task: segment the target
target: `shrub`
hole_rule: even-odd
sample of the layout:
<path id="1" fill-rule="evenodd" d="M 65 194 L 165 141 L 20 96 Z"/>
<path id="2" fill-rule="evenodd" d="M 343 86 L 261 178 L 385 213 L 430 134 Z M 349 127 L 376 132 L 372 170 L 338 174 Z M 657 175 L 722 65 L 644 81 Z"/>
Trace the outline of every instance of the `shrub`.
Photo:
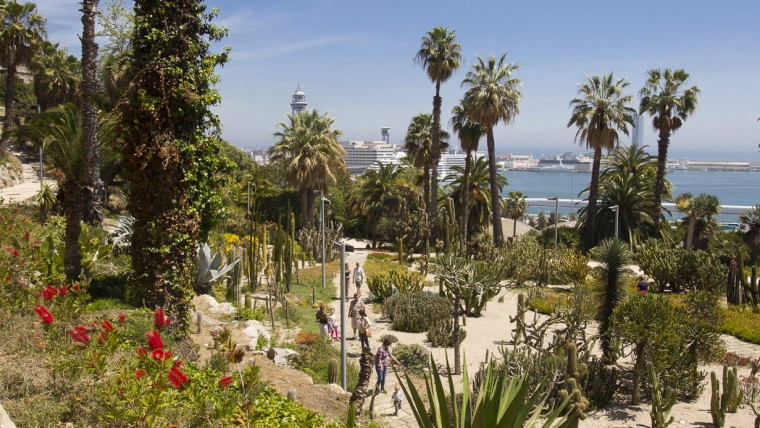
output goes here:
<path id="1" fill-rule="evenodd" d="M 384 334 L 386 335 L 382 335 L 379 339 L 379 342 L 383 343 L 386 339 L 390 341 L 391 344 L 395 344 L 399 342 L 398 338 L 395 335 L 391 334 Z"/>
<path id="2" fill-rule="evenodd" d="M 385 301 L 383 312 L 392 322 L 392 328 L 395 330 L 416 333 L 426 331 L 437 321 L 451 317 L 451 306 L 448 299 L 441 297 L 436 294 L 424 292 L 395 295 Z"/>
<path id="3" fill-rule="evenodd" d="M 724 316 L 721 328 L 721 332 L 731 335 L 748 342 L 756 344 L 760 344 L 760 313 L 745 309 L 745 308 L 734 306 L 730 306 L 722 311 Z"/>
<path id="4" fill-rule="evenodd" d="M 558 259 L 556 277 L 561 283 L 567 284 L 580 285 L 585 284 L 588 276 L 592 271 L 588 264 L 590 260 L 589 256 L 577 250 L 569 248 L 561 248 L 555 257 Z"/>
<path id="5" fill-rule="evenodd" d="M 395 293 L 403 294 L 423 291 L 424 283 L 424 278 L 420 273 L 412 271 L 402 267 L 395 267 L 389 270 L 370 274 L 367 281 L 370 292 L 375 299 L 381 302 Z"/>
<path id="6" fill-rule="evenodd" d="M 320 335 L 312 333 L 304 332 L 299 332 L 294 340 L 297 345 L 307 346 L 311 346 L 316 344 L 320 340 Z"/>
<path id="7" fill-rule="evenodd" d="M 432 324 L 427 331 L 427 339 L 433 347 L 454 347 L 454 342 L 453 331 L 454 327 L 453 320 L 450 316 L 444 319 L 440 319 Z M 466 330 L 460 327 L 459 329 L 458 344 L 461 344 L 466 337 Z"/>
<path id="8" fill-rule="evenodd" d="M 660 242 L 651 240 L 637 248 L 636 258 L 642 270 L 653 279 L 656 290 L 661 291 L 669 289 L 677 293 L 683 291 L 700 290 L 717 293 L 722 291 L 727 281 L 727 268 L 722 265 L 718 257 L 702 250 L 686 250 L 682 247 L 670 248 Z"/>
<path id="9" fill-rule="evenodd" d="M 326 339 L 319 338 L 313 345 L 303 348 L 300 353 L 294 360 L 294 366 L 312 377 L 315 383 L 328 383 L 329 360 L 334 359 L 340 359 L 340 350 L 336 348 Z M 358 380 L 359 372 L 357 365 L 353 362 L 348 362 L 346 372 L 348 389 L 353 389 Z"/>
<path id="10" fill-rule="evenodd" d="M 393 286 L 388 275 L 382 274 L 373 274 L 368 277 L 367 284 L 373 300 L 381 302 L 393 295 Z"/>
<path id="11" fill-rule="evenodd" d="M 428 362 L 429 357 L 429 353 L 424 346 L 417 344 L 405 345 L 407 344 L 401 344 L 396 346 L 393 352 L 394 356 L 404 367 L 408 371 L 419 375 L 423 374 Z"/>

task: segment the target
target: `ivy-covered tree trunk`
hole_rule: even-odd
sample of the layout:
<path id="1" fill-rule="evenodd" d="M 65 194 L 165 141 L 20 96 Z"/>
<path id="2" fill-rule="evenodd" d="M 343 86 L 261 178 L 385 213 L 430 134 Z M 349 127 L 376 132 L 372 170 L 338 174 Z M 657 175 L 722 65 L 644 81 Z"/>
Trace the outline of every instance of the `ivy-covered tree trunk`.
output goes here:
<path id="1" fill-rule="evenodd" d="M 98 0 L 82 0 L 82 12 L 83 34 L 81 38 L 82 48 L 82 98 L 81 103 L 83 136 L 82 189 L 82 198 L 83 220 L 89 223 L 99 225 L 102 221 L 103 211 L 104 185 L 100 177 L 100 162 L 98 150 L 98 144 L 97 109 L 94 98 L 97 87 L 97 58 L 98 46 L 95 40 L 95 22 Z"/>
<path id="2" fill-rule="evenodd" d="M 64 236 L 64 268 L 66 276 L 68 280 L 74 280 L 78 278 L 81 272 L 82 266 L 81 262 L 82 260 L 79 242 L 82 227 L 81 224 L 81 196 L 79 183 L 72 180 L 66 180 L 63 184 L 63 206 L 66 222 Z"/>
<path id="3" fill-rule="evenodd" d="M 16 76 L 17 72 L 15 62 L 12 57 L 6 67 L 6 90 L 4 96 L 5 115 L 2 128 L 2 140 L 0 140 L 0 154 L 8 149 L 10 142 L 10 138 L 8 131 L 13 127 L 14 117 L 14 102 L 16 82 Z"/>
<path id="4" fill-rule="evenodd" d="M 218 119 L 209 109 L 221 100 L 213 85 L 219 80 L 214 73 L 215 67 L 226 62 L 228 53 L 216 54 L 209 51 L 210 42 L 218 40 L 226 35 L 225 31 L 210 24 L 216 13 L 208 11 L 202 0 L 171 2 L 159 0 L 136 0 L 131 72 L 132 82 L 119 109 L 125 142 L 122 153 L 127 161 L 130 189 L 129 210 L 135 218 L 131 253 L 134 270 L 146 305 L 165 307 L 183 331 L 187 331 L 189 303 L 193 293 L 193 274 L 196 246 L 213 224 L 222 203 L 215 191 L 218 185 L 216 175 L 223 163 Z"/>

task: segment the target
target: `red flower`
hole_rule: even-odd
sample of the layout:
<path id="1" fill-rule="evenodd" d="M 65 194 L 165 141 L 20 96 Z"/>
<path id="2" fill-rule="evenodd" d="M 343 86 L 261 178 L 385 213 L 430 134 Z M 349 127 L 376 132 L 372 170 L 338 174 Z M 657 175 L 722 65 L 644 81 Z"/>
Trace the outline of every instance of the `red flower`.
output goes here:
<path id="1" fill-rule="evenodd" d="M 65 285 L 63 285 L 58 288 L 58 292 L 61 296 L 65 296 L 66 295 L 68 290 L 67 289 Z"/>
<path id="2" fill-rule="evenodd" d="M 117 318 L 118 318 L 118 321 L 120 324 L 125 322 L 126 316 L 125 314 L 119 314 Z"/>
<path id="3" fill-rule="evenodd" d="M 146 332 L 146 339 L 148 344 L 152 350 L 163 349 L 164 344 L 160 335 L 157 331 Z"/>
<path id="4" fill-rule="evenodd" d="M 157 308 L 154 313 L 154 325 L 155 329 L 159 330 L 163 329 L 166 325 L 169 325 L 169 321 L 165 316 L 163 309 L 159 308 Z"/>
<path id="5" fill-rule="evenodd" d="M 48 311 L 48 309 L 41 305 L 36 305 L 34 308 L 35 313 L 40 317 L 43 323 L 48 324 L 48 325 L 53 323 L 54 319 L 53 315 Z"/>
<path id="6" fill-rule="evenodd" d="M 58 290 L 54 287 L 50 285 L 49 285 L 44 288 L 43 288 L 38 296 L 40 296 L 45 300 L 51 300 L 58 294 Z"/>
<path id="7" fill-rule="evenodd" d="M 220 379 L 219 380 L 219 384 L 221 388 L 225 389 L 229 387 L 233 382 L 233 378 L 231 376 L 227 376 Z"/>
<path id="8" fill-rule="evenodd" d="M 87 329 L 82 326 L 78 326 L 70 331 L 70 335 L 74 341 L 80 344 L 85 344 L 89 343 L 90 339 L 87 333 Z"/>
<path id="9" fill-rule="evenodd" d="M 24 236 L 27 241 L 30 239 L 30 233 L 31 232 L 27 231 Z"/>
<path id="10" fill-rule="evenodd" d="M 151 356 L 154 360 L 159 361 L 163 361 L 165 358 L 165 354 L 163 350 L 161 349 L 156 349 L 152 351 Z"/>
<path id="11" fill-rule="evenodd" d="M 5 281 L 10 282 L 11 280 L 11 276 L 6 276 L 5 279 Z"/>
<path id="12" fill-rule="evenodd" d="M 135 378 L 139 380 L 140 378 L 146 374 L 146 371 L 142 369 L 137 369 L 135 373 Z"/>
<path id="13" fill-rule="evenodd" d="M 107 320 L 104 320 L 101 324 L 101 326 L 104 332 L 109 333 L 113 331 L 115 329 L 114 328 L 111 322 Z"/>
<path id="14" fill-rule="evenodd" d="M 14 257 L 18 257 L 20 254 L 15 248 L 12 252 L 12 253 Z"/>
<path id="15" fill-rule="evenodd" d="M 142 346 L 138 346 L 137 349 L 137 353 L 140 358 L 142 358 L 146 356 L 148 351 L 144 348 Z"/>
<path id="16" fill-rule="evenodd" d="M 79 284 L 75 283 L 71 288 L 74 292 L 78 292 L 80 289 L 80 288 Z"/>
<path id="17" fill-rule="evenodd" d="M 188 378 L 179 368 L 172 368 L 168 374 L 168 379 L 177 389 L 181 389 L 183 385 L 187 382 Z"/>
<path id="18" fill-rule="evenodd" d="M 166 352 L 165 350 L 165 359 L 169 359 L 173 357 L 173 352 L 171 350 L 167 350 Z"/>
<path id="19" fill-rule="evenodd" d="M 177 360 L 173 362 L 172 367 L 173 368 L 180 368 L 183 362 L 181 361 L 183 360 Z M 170 358 L 172 354 L 171 351 L 168 351 L 166 352 L 167 358 Z"/>

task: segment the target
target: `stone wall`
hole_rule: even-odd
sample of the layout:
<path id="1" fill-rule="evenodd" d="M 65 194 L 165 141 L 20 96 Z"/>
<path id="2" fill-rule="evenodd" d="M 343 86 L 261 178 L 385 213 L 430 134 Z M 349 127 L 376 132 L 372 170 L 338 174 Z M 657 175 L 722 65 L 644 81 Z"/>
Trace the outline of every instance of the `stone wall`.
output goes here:
<path id="1" fill-rule="evenodd" d="M 10 159 L 2 158 L 3 155 L 0 155 L 0 188 L 3 188 L 13 186 L 24 182 L 21 169 L 17 165 L 17 160 L 14 158 Z"/>

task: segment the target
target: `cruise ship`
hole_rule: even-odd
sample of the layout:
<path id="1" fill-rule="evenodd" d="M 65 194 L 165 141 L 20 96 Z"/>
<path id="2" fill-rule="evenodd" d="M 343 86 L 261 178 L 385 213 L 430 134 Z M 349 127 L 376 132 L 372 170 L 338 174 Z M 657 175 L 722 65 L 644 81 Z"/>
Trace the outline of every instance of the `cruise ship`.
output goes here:
<path id="1" fill-rule="evenodd" d="M 550 157 L 542 157 L 536 166 L 529 170 L 534 171 L 580 172 L 590 172 L 593 161 L 593 153 L 571 152 L 566 152 Z"/>

